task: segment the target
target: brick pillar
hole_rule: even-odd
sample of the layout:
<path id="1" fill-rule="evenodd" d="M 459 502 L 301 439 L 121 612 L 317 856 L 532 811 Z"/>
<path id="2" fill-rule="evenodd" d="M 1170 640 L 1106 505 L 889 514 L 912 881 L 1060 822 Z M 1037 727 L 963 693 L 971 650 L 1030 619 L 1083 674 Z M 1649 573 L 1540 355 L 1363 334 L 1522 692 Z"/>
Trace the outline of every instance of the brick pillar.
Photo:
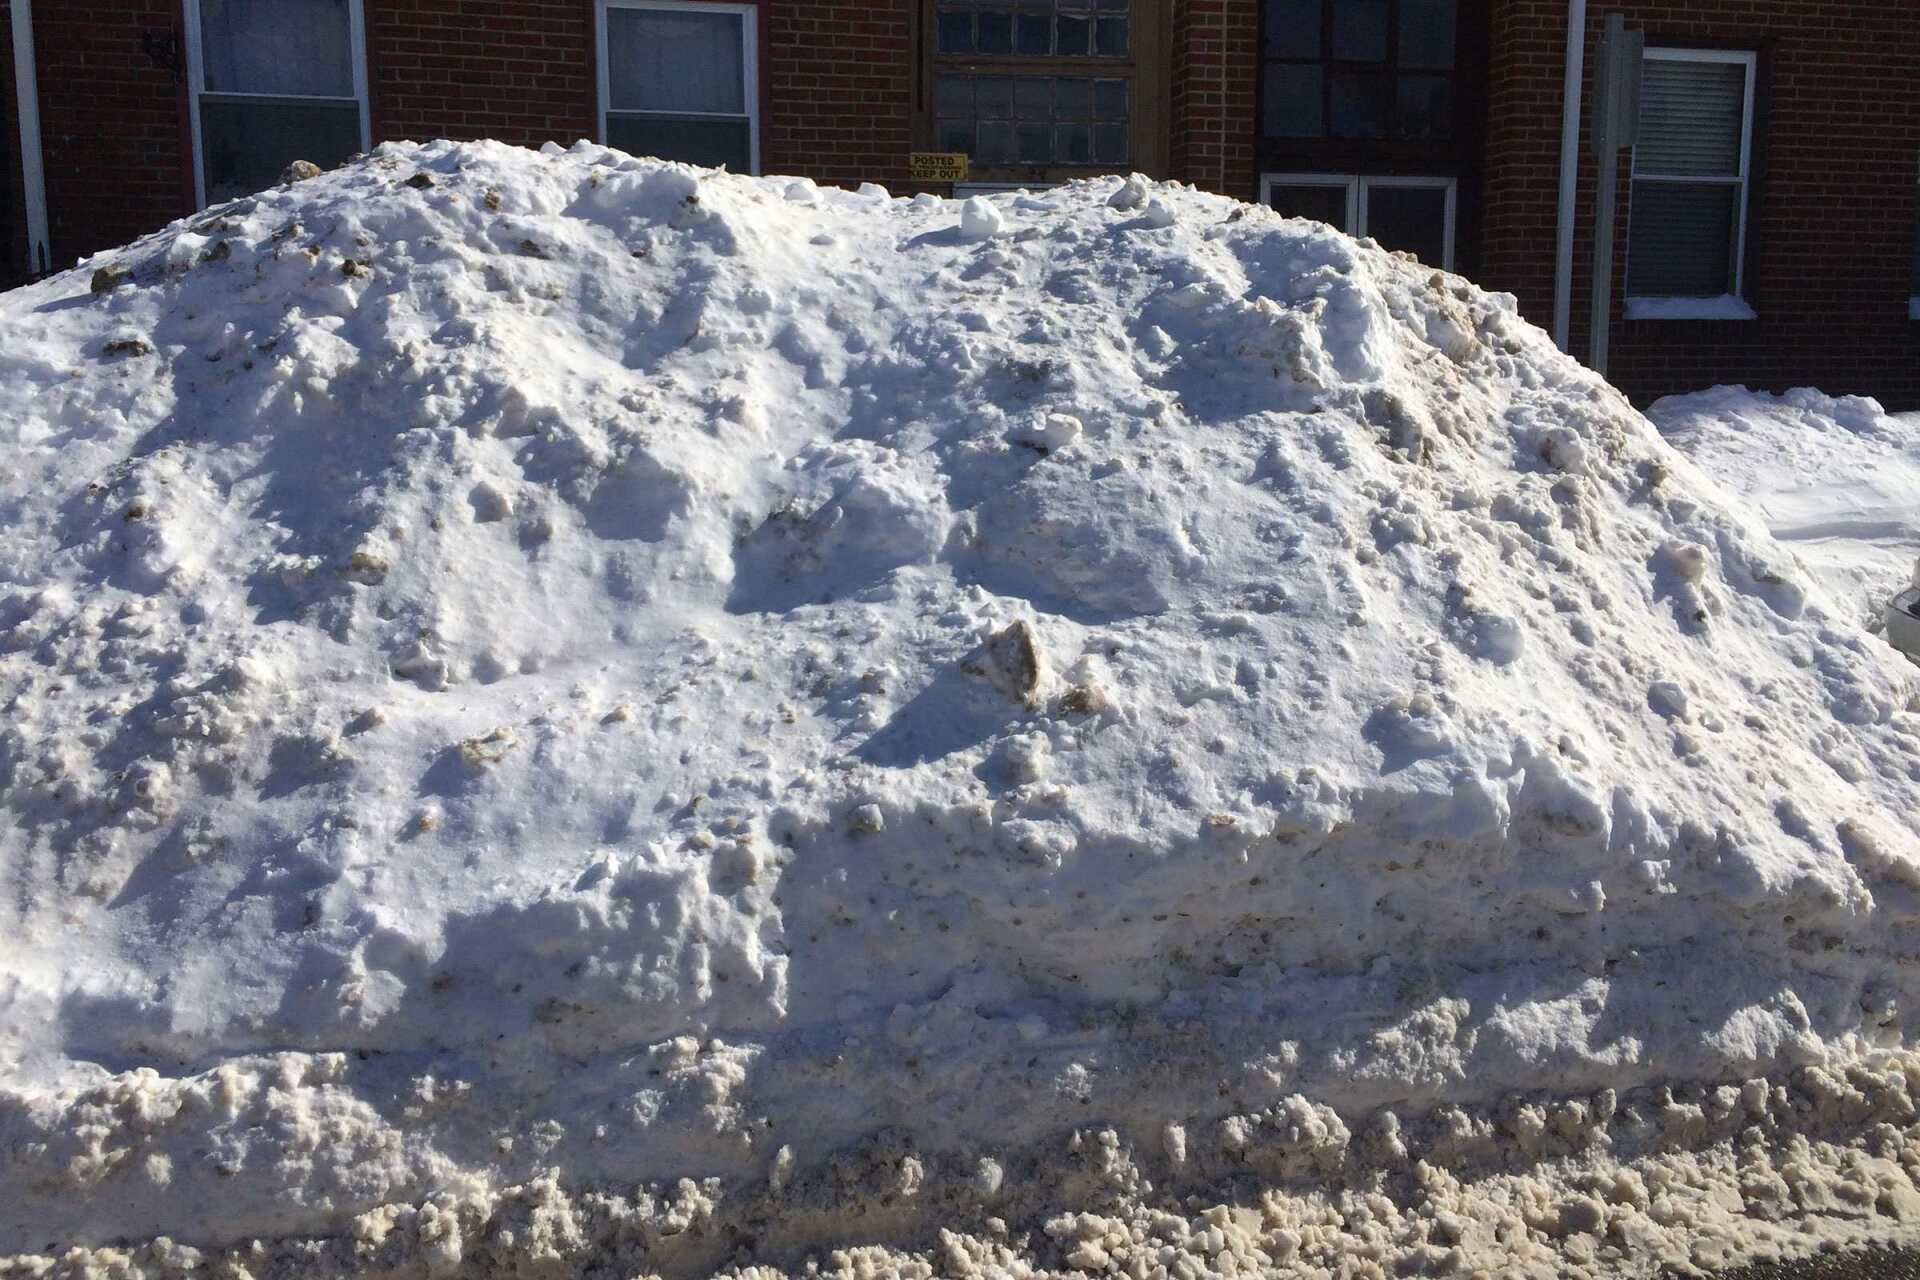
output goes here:
<path id="1" fill-rule="evenodd" d="M 1254 161 L 1257 101 L 1259 0 L 1175 0 L 1173 42 L 1171 176 L 1211 191 L 1250 200 L 1257 194 Z"/>
<path id="2" fill-rule="evenodd" d="M 1525 318 L 1544 327 L 1551 327 L 1558 201 L 1558 177 L 1567 8 L 1566 0 L 1495 0 L 1488 74 L 1488 114 L 1484 192 L 1481 284 L 1517 295 Z"/>

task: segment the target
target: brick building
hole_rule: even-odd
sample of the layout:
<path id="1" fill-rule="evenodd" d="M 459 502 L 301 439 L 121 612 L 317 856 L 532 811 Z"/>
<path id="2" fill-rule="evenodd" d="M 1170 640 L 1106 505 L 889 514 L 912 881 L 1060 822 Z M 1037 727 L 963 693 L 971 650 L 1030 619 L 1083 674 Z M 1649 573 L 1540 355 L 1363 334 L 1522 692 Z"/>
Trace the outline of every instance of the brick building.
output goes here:
<path id="1" fill-rule="evenodd" d="M 1137 169 L 1332 222 L 1518 295 L 1523 310 L 1579 355 L 1588 353 L 1599 163 L 1589 147 L 1603 14 L 1618 11 L 1645 39 L 1634 146 L 1620 156 L 1608 373 L 1638 399 L 1728 381 L 1872 394 L 1899 408 L 1920 403 L 1920 0 L 1354 0 L 217 0 L 0 0 L 0 280 L 13 283 L 272 180 L 295 157 L 331 164 L 384 138 L 491 137 L 524 144 L 591 138 L 632 150 L 742 169 L 949 192 Z M 966 153 L 966 183 L 915 186 L 915 155 Z"/>

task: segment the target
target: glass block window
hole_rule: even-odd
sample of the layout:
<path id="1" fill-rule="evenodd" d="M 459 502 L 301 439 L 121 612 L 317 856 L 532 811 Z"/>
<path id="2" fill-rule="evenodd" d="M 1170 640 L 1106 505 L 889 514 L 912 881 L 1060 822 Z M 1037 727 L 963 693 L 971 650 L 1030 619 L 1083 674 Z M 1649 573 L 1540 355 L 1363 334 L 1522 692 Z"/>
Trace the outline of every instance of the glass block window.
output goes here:
<path id="1" fill-rule="evenodd" d="M 365 79 L 358 0 L 190 0 L 188 11 L 197 178 L 203 204 L 221 202 L 271 186 L 290 162 L 305 159 L 329 169 L 366 146 Z"/>
<path id="2" fill-rule="evenodd" d="M 1123 165 L 1129 161 L 1130 86 L 1128 80 L 1057 76 L 1023 76 L 980 74 L 940 74 L 935 81 L 936 142 L 940 150 L 966 152 L 979 166 L 1026 165 L 1050 166 Z"/>
<path id="3" fill-rule="evenodd" d="M 1450 140 L 1454 137 L 1458 0 L 1263 0 L 1263 135 L 1275 139 Z"/>
<path id="4" fill-rule="evenodd" d="M 1130 0 L 938 0 L 936 7 L 936 53 L 947 56 L 1078 57 L 1127 57 L 1131 49 Z"/>

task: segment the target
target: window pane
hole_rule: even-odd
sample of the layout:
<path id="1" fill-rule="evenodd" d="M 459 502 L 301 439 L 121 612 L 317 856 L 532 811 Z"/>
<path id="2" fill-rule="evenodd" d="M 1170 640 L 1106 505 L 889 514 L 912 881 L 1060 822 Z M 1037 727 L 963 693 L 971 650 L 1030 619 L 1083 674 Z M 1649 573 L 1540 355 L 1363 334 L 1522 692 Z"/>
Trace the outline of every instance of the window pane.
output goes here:
<path id="1" fill-rule="evenodd" d="M 1636 172 L 1662 175 L 1738 176 L 1745 99 L 1746 67 L 1738 63 L 1684 61 L 1650 58 L 1645 63 L 1634 161 Z"/>
<path id="2" fill-rule="evenodd" d="M 982 123 L 978 129 L 978 137 L 974 157 L 983 163 L 1011 163 L 1014 155 L 1014 145 L 1011 125 Z"/>
<path id="3" fill-rule="evenodd" d="M 935 113 L 942 117 L 957 117 L 970 116 L 973 112 L 973 82 L 965 76 L 940 75 L 935 80 Z"/>
<path id="4" fill-rule="evenodd" d="M 1013 115 L 1013 80 L 1002 77 L 979 77 L 975 79 L 977 112 L 980 118 L 990 120 L 1005 120 Z"/>
<path id="5" fill-rule="evenodd" d="M 1920 298 L 1920 212 L 1916 212 L 1913 257 L 1911 272 L 1911 289 L 1913 297 Z"/>
<path id="6" fill-rule="evenodd" d="M 971 153 L 973 149 L 973 123 L 970 119 L 943 119 L 938 121 L 936 127 L 938 151 L 951 153 Z"/>
<path id="7" fill-rule="evenodd" d="M 1398 83 L 1396 132 L 1399 137 L 1418 139 L 1444 139 L 1452 136 L 1452 78 L 1444 76 L 1401 76 Z"/>
<path id="8" fill-rule="evenodd" d="M 211 92 L 354 97 L 350 18 L 347 0 L 200 0 L 201 36 L 204 88 Z"/>
<path id="9" fill-rule="evenodd" d="M 1321 56 L 1321 36 L 1322 0 L 1267 0 L 1265 15 L 1266 26 L 1265 35 L 1267 53 L 1270 57 L 1318 60 Z"/>
<path id="10" fill-rule="evenodd" d="M 1051 80 L 1043 78 L 1022 78 L 1015 82 L 1014 100 L 1015 114 L 1020 120 L 1037 121 L 1050 120 L 1053 116 Z"/>
<path id="11" fill-rule="evenodd" d="M 1089 164 L 1093 159 L 1091 133 L 1090 126 L 1083 124 L 1063 124 L 1058 127 L 1055 153 L 1059 164 Z"/>
<path id="12" fill-rule="evenodd" d="M 1347 189 L 1345 185 L 1274 185 L 1269 192 L 1269 204 L 1285 216 L 1305 218 L 1329 224 L 1337 229 L 1347 230 Z"/>
<path id="13" fill-rule="evenodd" d="M 361 149 L 360 111 L 358 105 L 292 101 L 222 100 L 206 95 L 200 107 L 203 170 L 208 203 L 217 203 L 273 186 L 282 171 L 295 160 L 307 159 L 325 168 L 336 166 Z"/>
<path id="14" fill-rule="evenodd" d="M 1438 267 L 1444 265 L 1446 248 L 1445 219 L 1446 194 L 1444 188 L 1395 186 L 1368 184 L 1363 193 L 1366 204 L 1366 232 L 1386 249 L 1413 252 L 1425 264 Z"/>
<path id="15" fill-rule="evenodd" d="M 1071 17 L 1063 15 L 1057 19 L 1058 35 L 1058 52 L 1063 56 L 1084 56 L 1089 53 L 1090 43 L 1091 20 L 1084 17 Z"/>
<path id="16" fill-rule="evenodd" d="M 1092 114 L 1095 119 L 1105 121 L 1125 121 L 1128 117 L 1128 81 L 1108 79 L 1093 82 Z"/>
<path id="17" fill-rule="evenodd" d="M 1387 128 L 1389 81 L 1385 76 L 1374 73 L 1335 70 L 1332 74 L 1329 132 L 1336 138 L 1378 138 L 1386 136 Z"/>
<path id="18" fill-rule="evenodd" d="M 1317 65 L 1268 65 L 1265 75 L 1264 111 L 1264 134 L 1270 137 L 1319 137 L 1325 134 L 1323 91 L 1323 69 Z"/>
<path id="19" fill-rule="evenodd" d="M 973 15 L 962 12 L 943 12 L 938 15 L 937 30 L 937 51 L 944 54 L 963 54 L 973 51 Z"/>
<path id="20" fill-rule="evenodd" d="M 1127 130 L 1123 125 L 1099 124 L 1093 128 L 1095 162 L 1102 164 L 1126 164 L 1129 158 Z"/>
<path id="21" fill-rule="evenodd" d="M 1031 56 L 1044 56 L 1051 53 L 1052 23 L 1049 15 L 1024 13 L 1017 16 L 1016 46 L 1019 54 Z"/>
<path id="22" fill-rule="evenodd" d="M 744 119 L 720 120 L 657 116 L 620 116 L 608 115 L 608 145 L 632 154 L 710 167 L 725 166 L 735 173 L 751 171 L 750 124 Z"/>
<path id="23" fill-rule="evenodd" d="M 1125 56 L 1128 49 L 1128 21 L 1123 18 L 1100 18 L 1096 25 L 1095 53 L 1104 56 Z"/>
<path id="24" fill-rule="evenodd" d="M 607 19 L 610 110 L 725 114 L 745 112 L 743 17 L 738 14 L 608 7 Z"/>
<path id="25" fill-rule="evenodd" d="M 1086 119 L 1092 114 L 1092 102 L 1093 86 L 1088 80 L 1064 77 L 1055 79 L 1055 112 L 1059 119 Z M 1124 99 L 1123 95 L 1120 114 L 1124 115 Z M 1117 82 L 1105 81 L 1101 85 L 1110 85 Z M 1118 82 L 1120 86 L 1124 95 L 1124 82 Z"/>
<path id="26" fill-rule="evenodd" d="M 1628 294 L 1650 297 L 1686 296 L 1716 297 L 1733 291 L 1733 238 L 1739 191 L 1739 184 L 1693 184 L 1658 182 L 1635 182 L 1632 189 L 1628 254 Z"/>
<path id="27" fill-rule="evenodd" d="M 1333 7 L 1333 57 L 1338 60 L 1376 62 L 1384 62 L 1387 54 L 1388 0 L 1337 0 Z"/>
<path id="28" fill-rule="evenodd" d="M 1455 0 L 1400 0 L 1399 65 L 1404 68 L 1449 69 L 1454 65 L 1456 18 Z"/>
<path id="29" fill-rule="evenodd" d="M 982 12 L 978 17 L 977 51 L 984 54 L 1003 54 L 1013 52 L 1013 28 L 1012 15 L 1007 13 Z"/>
<path id="30" fill-rule="evenodd" d="M 1019 161 L 1024 164 L 1048 164 L 1052 158 L 1053 129 L 1049 125 L 1023 123 L 1016 128 L 1016 144 Z"/>

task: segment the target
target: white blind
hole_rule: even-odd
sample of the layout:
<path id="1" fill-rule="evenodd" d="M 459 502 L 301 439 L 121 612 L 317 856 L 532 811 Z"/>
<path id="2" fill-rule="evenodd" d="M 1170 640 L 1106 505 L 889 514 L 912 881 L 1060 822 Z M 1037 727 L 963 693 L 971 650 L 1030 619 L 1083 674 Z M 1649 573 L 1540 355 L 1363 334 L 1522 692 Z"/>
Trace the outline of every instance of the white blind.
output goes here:
<path id="1" fill-rule="evenodd" d="M 204 87 L 210 92 L 351 98 L 355 95 L 348 0 L 199 0 Z"/>
<path id="2" fill-rule="evenodd" d="M 1644 65 L 1641 104 L 1634 158 L 1635 173 L 1643 175 L 1739 177 L 1747 72 L 1745 63 L 1649 58 Z"/>
<path id="3" fill-rule="evenodd" d="M 610 6 L 607 15 L 610 110 L 709 114 L 745 114 L 744 21 L 739 13 L 636 8 Z"/>

